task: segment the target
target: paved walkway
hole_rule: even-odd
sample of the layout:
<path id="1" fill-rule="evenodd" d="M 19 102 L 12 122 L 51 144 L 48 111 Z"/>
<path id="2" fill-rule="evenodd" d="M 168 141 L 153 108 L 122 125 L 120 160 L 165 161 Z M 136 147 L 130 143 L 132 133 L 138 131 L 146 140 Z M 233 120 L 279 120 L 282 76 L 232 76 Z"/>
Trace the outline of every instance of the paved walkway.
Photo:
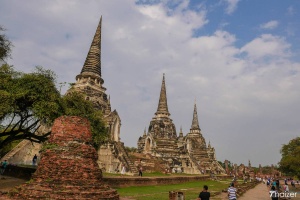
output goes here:
<path id="1" fill-rule="evenodd" d="M 238 197 L 238 200 L 270 200 L 271 198 L 269 196 L 269 191 L 267 187 L 267 186 L 262 183 L 251 189 L 249 190 L 240 197 Z M 222 193 L 222 194 L 210 199 L 217 200 L 228 200 L 227 193 Z"/>
<path id="2" fill-rule="evenodd" d="M 261 183 L 255 187 L 249 190 L 245 193 L 239 198 L 237 199 L 242 200 L 269 200 L 271 199 L 269 195 L 269 190 L 267 186 L 265 184 Z"/>
<path id="3" fill-rule="evenodd" d="M 255 188 L 249 190 L 240 197 L 238 197 L 238 200 L 271 200 L 271 199 L 269 195 L 269 189 L 265 184 L 261 183 L 262 184 L 258 184 Z M 210 199 L 214 200 L 228 200 L 227 193 L 222 193 L 222 194 L 217 196 L 213 198 Z M 300 192 L 298 192 L 296 196 L 297 197 L 292 197 L 291 200 L 300 200 Z"/>

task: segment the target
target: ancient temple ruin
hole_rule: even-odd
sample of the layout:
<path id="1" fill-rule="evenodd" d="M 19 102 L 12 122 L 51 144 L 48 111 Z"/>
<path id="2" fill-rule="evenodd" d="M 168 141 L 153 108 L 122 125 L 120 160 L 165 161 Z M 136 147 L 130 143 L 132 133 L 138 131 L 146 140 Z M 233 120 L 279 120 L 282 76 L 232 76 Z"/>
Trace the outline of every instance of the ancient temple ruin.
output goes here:
<path id="1" fill-rule="evenodd" d="M 154 157 L 164 160 L 168 163 L 170 168 L 191 174 L 218 173 L 217 174 L 226 172 L 216 159 L 215 150 L 210 144 L 207 146 L 199 125 L 196 103 L 194 105 L 193 118 L 190 132 L 184 136 L 181 127 L 180 132 L 178 137 L 176 133 L 176 128 L 170 116 L 167 103 L 165 75 L 163 75 L 162 83 L 157 111 L 151 121 L 147 132 L 145 131 L 143 135 L 139 138 L 137 143 L 138 147 L 138 152 L 145 154 L 149 154 Z"/>
<path id="2" fill-rule="evenodd" d="M 101 33 L 102 17 L 101 17 L 91 44 L 87 56 L 80 73 L 76 77 L 76 81 L 67 92 L 66 95 L 71 92 L 75 91 L 83 94 L 86 100 L 91 101 L 96 109 L 102 111 L 109 133 L 109 142 L 101 146 L 98 152 L 98 164 L 101 169 L 108 172 L 120 171 L 123 164 L 126 168 L 128 173 L 137 174 L 137 169 L 129 157 L 125 149 L 124 145 L 120 140 L 120 134 L 121 120 L 116 110 L 112 111 L 109 96 L 105 93 L 107 89 L 103 86 L 104 82 L 101 72 Z M 6 155 L 1 159 L 6 159 L 9 163 L 20 164 L 31 164 L 32 158 L 35 154 L 39 154 L 40 149 L 42 148 L 42 144 L 32 143 L 28 140 L 24 140 Z"/>
<path id="3" fill-rule="evenodd" d="M 12 191 L 11 191 L 9 199 L 86 199 L 109 200 L 118 200 L 119 198 L 117 191 L 104 184 L 102 180 L 102 173 L 98 166 L 97 161 L 98 156 L 95 148 L 91 145 L 92 141 L 92 135 L 90 129 L 90 125 L 88 120 L 80 117 L 72 116 L 62 116 L 55 120 L 49 140 L 44 145 L 42 151 L 42 157 L 37 169 L 29 183 L 23 185 Z"/>
<path id="4" fill-rule="evenodd" d="M 100 147 L 98 151 L 98 161 L 99 167 L 105 171 L 110 172 L 114 172 L 121 169 L 122 165 L 124 165 L 129 173 L 136 174 L 137 170 L 133 163 L 128 156 L 123 143 L 120 140 L 120 134 L 121 120 L 119 116 L 117 111 L 111 109 L 110 99 L 106 93 L 105 94 L 106 89 L 103 85 L 104 81 L 101 74 L 101 33 L 102 17 L 101 17 L 88 53 L 80 74 L 76 76 L 76 83 L 66 92 L 69 93 L 75 91 L 83 94 L 87 100 L 92 102 L 95 109 L 102 111 L 109 133 L 109 141 L 105 144 Z"/>
<path id="5" fill-rule="evenodd" d="M 138 151 L 156 158 L 163 160 L 170 168 L 192 174 L 209 173 L 209 172 L 220 173 L 225 172 L 221 165 L 217 162 L 215 154 L 215 149 L 211 147 L 210 142 L 207 146 L 205 139 L 202 135 L 198 120 L 196 102 L 194 106 L 192 125 L 189 133 L 184 135 L 181 128 L 178 136 L 175 125 L 172 120 L 168 109 L 165 76 L 163 77 L 157 111 L 151 121 L 149 127 L 138 140 Z M 128 154 L 120 138 L 121 119 L 116 110 L 112 110 L 109 95 L 106 94 L 106 90 L 101 72 L 101 33 L 102 17 L 101 17 L 81 71 L 76 77 L 76 81 L 67 92 L 67 94 L 74 91 L 82 93 L 85 97 L 85 99 L 92 102 L 95 109 L 102 111 L 109 133 L 109 141 L 98 149 L 98 164 L 101 169 L 107 172 L 114 172 L 121 171 L 121 168 L 124 164 L 129 174 L 137 174 L 137 165 Z M 10 163 L 21 164 L 30 164 L 32 157 L 40 151 L 41 145 L 37 144 L 33 147 L 30 141 L 24 140 L 3 158 L 7 159 Z"/>

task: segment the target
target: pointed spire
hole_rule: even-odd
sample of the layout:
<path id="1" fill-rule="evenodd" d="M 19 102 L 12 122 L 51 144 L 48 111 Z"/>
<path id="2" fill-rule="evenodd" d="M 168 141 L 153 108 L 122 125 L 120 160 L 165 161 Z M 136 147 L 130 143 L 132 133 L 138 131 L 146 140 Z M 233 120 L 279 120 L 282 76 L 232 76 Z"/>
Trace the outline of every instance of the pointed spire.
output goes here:
<path id="1" fill-rule="evenodd" d="M 143 136 L 146 136 L 146 127 L 145 127 Z"/>
<path id="2" fill-rule="evenodd" d="M 208 147 L 209 148 L 211 148 L 211 145 L 209 140 Z"/>
<path id="3" fill-rule="evenodd" d="M 182 127 L 181 125 L 180 130 L 179 137 L 183 137 Z"/>
<path id="4" fill-rule="evenodd" d="M 108 95 L 107 103 L 107 107 L 106 107 L 104 112 L 107 116 L 111 111 L 111 107 L 110 100 L 110 95 Z"/>
<path id="5" fill-rule="evenodd" d="M 82 69 L 81 74 L 87 74 L 91 75 L 92 74 L 96 76 L 101 77 L 101 30 L 102 20 L 102 16 L 101 16 L 97 29 L 92 42 L 88 53 L 84 64 Z"/>
<path id="6" fill-rule="evenodd" d="M 168 110 L 167 99 L 166 91 L 165 80 L 165 74 L 163 74 L 163 78 L 162 82 L 160 95 L 157 111 L 155 114 L 156 115 L 160 114 L 169 116 L 170 114 Z"/>
<path id="7" fill-rule="evenodd" d="M 197 112 L 196 101 L 195 99 L 194 107 L 193 118 L 191 127 L 190 132 L 193 133 L 200 133 L 201 130 L 199 125 Z"/>

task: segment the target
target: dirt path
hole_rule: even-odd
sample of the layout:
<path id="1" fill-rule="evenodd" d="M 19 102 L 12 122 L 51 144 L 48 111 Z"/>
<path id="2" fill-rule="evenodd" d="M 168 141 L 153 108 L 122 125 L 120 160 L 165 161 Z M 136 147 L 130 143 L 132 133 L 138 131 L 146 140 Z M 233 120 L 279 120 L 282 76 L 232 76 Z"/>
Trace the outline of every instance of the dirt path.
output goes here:
<path id="1" fill-rule="evenodd" d="M 249 190 L 245 193 L 239 198 L 237 199 L 242 200 L 270 200 L 269 192 L 268 188 L 265 184 L 261 183 L 254 187 L 254 188 Z"/>
<path id="2" fill-rule="evenodd" d="M 0 175 L 0 192 L 7 192 L 13 188 L 13 187 L 18 186 L 26 182 L 26 180 L 15 178 L 7 176 L 4 176 Z"/>
<path id="3" fill-rule="evenodd" d="M 271 199 L 269 195 L 269 189 L 265 184 L 261 183 L 262 184 L 259 184 L 255 187 L 254 188 L 249 190 L 240 197 L 238 197 L 238 200 L 269 200 Z M 215 197 L 211 198 L 211 199 L 216 200 L 228 200 L 227 193 L 223 193 Z M 291 200 L 300 200 L 300 193 L 299 191 L 296 195 L 296 197 L 292 197 Z"/>
<path id="4" fill-rule="evenodd" d="M 269 190 L 268 190 L 267 186 L 262 183 L 251 189 L 249 190 L 240 197 L 238 197 L 238 200 L 270 200 L 269 194 Z M 227 193 L 223 193 L 211 199 L 218 200 L 228 200 Z"/>

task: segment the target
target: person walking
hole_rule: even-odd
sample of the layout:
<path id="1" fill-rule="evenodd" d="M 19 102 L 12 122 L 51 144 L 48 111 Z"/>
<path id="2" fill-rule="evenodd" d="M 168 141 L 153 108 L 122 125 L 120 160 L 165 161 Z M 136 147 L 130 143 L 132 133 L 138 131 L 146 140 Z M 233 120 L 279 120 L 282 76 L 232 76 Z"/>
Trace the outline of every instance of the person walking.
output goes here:
<path id="1" fill-rule="evenodd" d="M 7 166 L 7 160 L 3 160 L 5 161 L 1 163 L 1 172 L 0 170 L 1 175 L 3 175 L 5 170 Z"/>
<path id="2" fill-rule="evenodd" d="M 126 170 L 125 165 L 123 165 L 121 171 L 121 176 L 123 176 L 125 174 Z"/>
<path id="3" fill-rule="evenodd" d="M 231 200 L 236 200 L 237 198 L 237 190 L 234 186 L 234 183 L 231 183 L 231 184 L 227 191 L 228 193 L 228 199 Z"/>
<path id="4" fill-rule="evenodd" d="M 32 165 L 36 165 L 37 163 L 37 155 L 35 154 L 32 161 Z"/>
<path id="5" fill-rule="evenodd" d="M 143 177 L 142 176 L 143 173 L 142 172 L 143 169 L 142 168 L 142 165 L 139 169 L 139 176 Z"/>
<path id="6" fill-rule="evenodd" d="M 208 192 L 208 186 L 206 185 L 203 186 L 203 191 L 201 191 L 197 200 L 209 200 L 210 198 L 210 192 Z"/>
<path id="7" fill-rule="evenodd" d="M 274 200 L 278 200 L 279 199 L 279 195 L 277 190 L 276 190 L 275 186 L 272 186 L 270 192 L 269 191 L 271 199 Z"/>
<path id="8" fill-rule="evenodd" d="M 290 199 L 289 190 L 288 183 L 286 183 L 283 187 L 285 195 L 286 197 L 287 195 L 289 200 Z"/>

